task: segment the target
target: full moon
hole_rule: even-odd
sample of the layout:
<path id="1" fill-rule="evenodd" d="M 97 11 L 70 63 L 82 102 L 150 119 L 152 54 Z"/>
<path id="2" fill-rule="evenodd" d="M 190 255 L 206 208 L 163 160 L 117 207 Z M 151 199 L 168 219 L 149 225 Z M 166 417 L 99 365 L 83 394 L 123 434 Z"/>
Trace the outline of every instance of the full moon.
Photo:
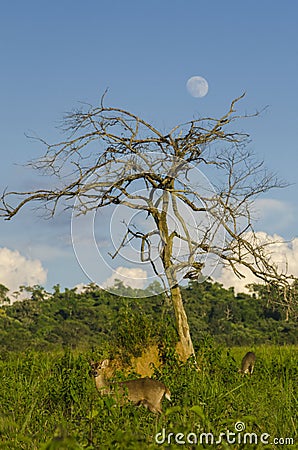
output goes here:
<path id="1" fill-rule="evenodd" d="M 207 95 L 208 91 L 208 83 L 205 78 L 204 78 L 200 76 L 194 76 L 190 78 L 189 78 L 186 84 L 187 89 L 191 96 L 196 97 L 203 97 Z"/>

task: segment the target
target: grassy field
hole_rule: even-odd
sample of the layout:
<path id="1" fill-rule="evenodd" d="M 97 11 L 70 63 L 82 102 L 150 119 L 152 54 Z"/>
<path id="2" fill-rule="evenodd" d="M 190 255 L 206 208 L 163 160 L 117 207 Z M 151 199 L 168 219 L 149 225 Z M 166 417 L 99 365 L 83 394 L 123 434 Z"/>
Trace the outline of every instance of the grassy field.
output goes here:
<path id="1" fill-rule="evenodd" d="M 112 398 L 99 396 L 89 375 L 88 352 L 84 353 L 45 354 L 30 352 L 26 354 L 8 354 L 0 360 L 1 383 L 0 388 L 1 411 L 0 416 L 0 449 L 14 450 L 27 449 L 146 449 L 207 448 L 211 449 L 298 448 L 297 416 L 298 354 L 297 347 L 290 347 L 222 348 L 207 343 L 197 351 L 199 371 L 190 363 L 182 364 L 169 352 L 166 365 L 154 375 L 168 386 L 172 393 L 172 402 L 163 401 L 164 414 L 157 417 L 141 406 L 137 408 L 130 404 L 120 407 L 115 404 Z M 248 349 L 256 352 L 257 360 L 253 376 L 242 378 L 237 371 L 242 357 Z"/>

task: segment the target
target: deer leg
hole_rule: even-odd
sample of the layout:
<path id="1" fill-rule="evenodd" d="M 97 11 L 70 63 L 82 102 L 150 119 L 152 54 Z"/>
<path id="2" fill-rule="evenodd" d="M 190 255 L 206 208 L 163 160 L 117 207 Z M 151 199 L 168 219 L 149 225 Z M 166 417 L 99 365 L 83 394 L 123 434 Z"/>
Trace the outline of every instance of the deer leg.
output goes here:
<path id="1" fill-rule="evenodd" d="M 145 399 L 139 402 L 138 405 L 142 405 L 148 409 L 152 412 L 156 414 L 161 414 L 162 412 L 160 405 L 158 405 L 154 406 L 152 403 Z"/>

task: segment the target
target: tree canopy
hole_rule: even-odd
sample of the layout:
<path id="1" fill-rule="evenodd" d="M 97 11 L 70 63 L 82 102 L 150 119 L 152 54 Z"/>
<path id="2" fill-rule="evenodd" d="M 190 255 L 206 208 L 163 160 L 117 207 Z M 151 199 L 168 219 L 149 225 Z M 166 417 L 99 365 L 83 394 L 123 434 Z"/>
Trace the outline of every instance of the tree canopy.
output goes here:
<path id="1" fill-rule="evenodd" d="M 51 175 L 52 187 L 24 192 L 6 190 L 2 196 L 1 215 L 10 220 L 27 204 L 37 204 L 44 207 L 46 215 L 53 216 L 59 206 L 73 209 L 75 214 L 86 214 L 108 207 L 123 207 L 144 214 L 141 222 L 125 223 L 125 231 L 117 249 L 109 255 L 113 260 L 134 240 L 139 241 L 139 261 L 149 265 L 153 274 L 162 281 L 164 291 L 169 293 L 175 314 L 176 324 L 184 356 L 188 356 L 194 353 L 187 319 L 178 282 L 183 278 L 200 279 L 209 276 L 217 263 L 228 265 L 238 277 L 244 277 L 242 267 L 247 268 L 265 282 L 287 287 L 289 283 L 289 274 L 282 273 L 270 258 L 270 245 L 259 241 L 255 233 L 251 213 L 254 199 L 273 188 L 286 186 L 277 177 L 266 170 L 263 161 L 259 161 L 248 147 L 248 135 L 232 128 L 233 124 L 248 115 L 237 115 L 236 106 L 243 95 L 234 100 L 225 114 L 218 118 L 201 117 L 176 126 L 164 132 L 142 118 L 126 110 L 104 106 L 104 95 L 99 106 L 86 105 L 66 115 L 63 122 L 63 129 L 67 137 L 54 145 L 38 139 L 46 148 L 44 155 L 28 164 L 33 168 Z"/>

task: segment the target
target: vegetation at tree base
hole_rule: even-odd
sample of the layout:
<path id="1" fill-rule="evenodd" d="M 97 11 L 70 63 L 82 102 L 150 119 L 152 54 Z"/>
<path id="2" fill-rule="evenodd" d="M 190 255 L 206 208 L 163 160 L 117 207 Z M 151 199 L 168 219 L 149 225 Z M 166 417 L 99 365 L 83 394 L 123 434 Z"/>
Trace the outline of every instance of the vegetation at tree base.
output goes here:
<path id="1" fill-rule="evenodd" d="M 49 296 L 41 286 L 26 288 L 29 299 L 17 301 L 11 305 L 3 304 L 0 310 L 0 354 L 9 351 L 23 351 L 29 348 L 44 351 L 57 350 L 67 347 L 80 349 L 103 346 L 113 346 L 115 352 L 128 351 L 134 356 L 138 356 L 143 346 L 155 342 L 173 343 L 177 338 L 173 317 L 173 312 L 164 295 L 144 298 L 134 298 L 141 292 L 126 287 L 119 281 L 114 290 L 121 295 L 113 295 L 92 284 L 82 293 L 77 293 L 75 289 L 66 289 L 62 293 L 58 285 L 54 287 L 54 293 Z M 243 293 L 235 295 L 233 289 L 225 289 L 218 283 L 207 281 L 203 283 L 189 282 L 188 286 L 182 288 L 182 294 L 189 322 L 195 348 L 199 348 L 208 336 L 212 335 L 217 343 L 231 346 L 269 344 L 297 344 L 297 322 L 294 316 L 286 319 L 286 315 L 282 308 L 274 303 L 269 304 L 263 289 L 255 285 L 254 292 L 260 291 L 259 298 Z M 148 292 L 154 292 L 154 286 L 148 286 Z"/>
<path id="2" fill-rule="evenodd" d="M 253 377 L 243 377 L 237 373 L 242 357 L 248 348 L 224 349 L 208 337 L 197 352 L 201 370 L 197 370 L 191 362 L 180 363 L 169 350 L 165 366 L 153 375 L 168 386 L 171 391 L 172 402 L 163 401 L 164 414 L 157 417 L 142 406 L 136 407 L 130 404 L 119 407 L 109 395 L 101 397 L 95 389 L 93 381 L 88 375 L 88 352 L 42 352 L 28 351 L 23 354 L 11 352 L 0 359 L 0 375 L 2 381 L 0 385 L 1 410 L 0 415 L 0 448 L 7 450 L 22 450 L 86 449 L 90 450 L 180 448 L 197 449 L 210 448 L 227 449 L 232 447 L 223 437 L 221 444 L 206 442 L 206 433 L 213 433 L 215 439 L 228 430 L 238 438 L 232 446 L 233 450 L 267 448 L 260 441 L 261 434 L 265 433 L 270 443 L 277 438 L 289 443 L 297 441 L 297 381 L 298 354 L 296 348 L 289 346 L 278 347 L 261 346 L 252 348 L 258 356 Z M 238 441 L 245 433 L 255 433 L 259 440 L 257 445 L 244 444 Z M 194 435 L 198 435 L 198 445 L 182 445 L 175 442 L 175 437 L 179 432 L 179 441 L 189 435 L 194 443 Z M 170 436 L 170 446 L 167 441 L 162 445 L 155 443 L 155 436 L 163 430 Z M 237 433 L 234 425 L 240 422 L 244 424 L 245 431 Z M 284 445 L 283 448 L 295 448 L 294 445 Z M 269 446 L 274 450 L 281 447 L 277 445 Z M 202 445 L 199 442 L 201 433 L 203 437 Z"/>
<path id="3" fill-rule="evenodd" d="M 0 312 L 1 349 L 0 354 L 0 396 L 1 400 L 0 423 L 0 449 L 8 450 L 103 449 L 134 449 L 181 448 L 175 437 L 197 436 L 198 444 L 184 444 L 184 448 L 213 448 L 205 433 L 213 433 L 215 439 L 228 430 L 239 438 L 245 434 L 235 430 L 235 423 L 244 422 L 246 433 L 255 433 L 260 443 L 249 446 L 238 441 L 232 446 L 236 450 L 251 448 L 265 448 L 260 442 L 261 433 L 268 433 L 270 442 L 275 438 L 288 439 L 289 448 L 294 448 L 293 442 L 298 442 L 297 421 L 298 356 L 297 347 L 285 344 L 296 343 L 297 325 L 294 320 L 285 320 L 287 314 L 276 305 L 270 307 L 262 296 L 262 289 L 255 285 L 254 292 L 261 292 L 258 299 L 245 294 L 235 295 L 233 289 L 226 290 L 220 284 L 207 281 L 201 284 L 191 281 L 188 287 L 183 287 L 182 292 L 193 334 L 199 371 L 191 359 L 186 364 L 179 361 L 174 351 L 174 345 L 178 338 L 173 325 L 172 310 L 163 295 L 138 299 L 137 292 L 118 283 L 115 290 L 127 298 L 111 294 L 91 284 L 84 293 L 77 293 L 75 289 L 67 289 L 63 292 L 55 285 L 53 295 L 48 296 L 42 287 L 21 288 L 29 294 L 29 299 L 2 306 Z M 100 359 L 106 357 L 139 356 L 143 348 L 157 341 L 160 345 L 160 351 L 164 364 L 154 369 L 153 377 L 164 382 L 171 391 L 172 402 L 163 401 L 163 415 L 157 417 L 142 406 L 138 408 L 130 404 L 119 407 L 111 397 L 99 395 L 89 374 L 89 359 Z M 253 350 L 257 356 L 254 374 L 243 378 L 238 372 L 242 357 L 249 350 Z M 158 444 L 154 438 L 164 430 L 170 443 Z M 231 448 L 224 438 L 216 447 L 220 450 Z M 120 371 L 117 375 L 122 379 L 128 376 Z M 204 441 L 199 443 L 201 433 Z M 274 450 L 278 445 L 269 445 Z"/>

